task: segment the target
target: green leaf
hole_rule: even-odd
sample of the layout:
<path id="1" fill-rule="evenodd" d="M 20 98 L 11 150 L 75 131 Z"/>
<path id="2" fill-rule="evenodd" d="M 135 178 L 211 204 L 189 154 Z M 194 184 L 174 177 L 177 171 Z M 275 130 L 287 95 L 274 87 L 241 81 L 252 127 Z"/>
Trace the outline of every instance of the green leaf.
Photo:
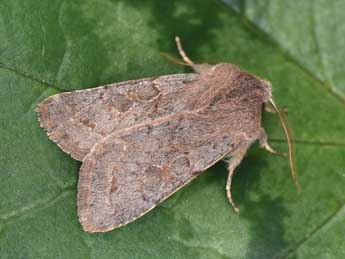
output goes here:
<path id="1" fill-rule="evenodd" d="M 326 5 L 324 1 L 315 1 L 313 17 L 329 17 L 316 25 L 309 25 L 311 17 L 306 9 L 310 4 L 293 1 L 261 1 L 266 4 L 257 4 L 253 1 L 229 1 L 241 15 L 220 1 L 126 1 L 122 0 L 28 1 L 1 1 L 0 18 L 0 137 L 0 252 L 1 258 L 285 258 L 344 258 L 345 252 L 340 247 L 344 246 L 345 160 L 345 116 L 342 98 L 344 81 L 342 71 L 345 67 L 340 61 L 343 49 L 336 46 L 341 42 L 331 29 L 334 24 L 341 26 L 342 13 L 335 1 Z M 78 170 L 80 164 L 61 151 L 45 134 L 38 124 L 34 109 L 40 101 L 53 94 L 67 90 L 86 88 L 118 81 L 189 71 L 160 57 L 161 51 L 177 56 L 174 35 L 179 35 L 189 56 L 196 62 L 230 62 L 270 80 L 273 86 L 273 95 L 279 105 L 288 108 L 288 118 L 296 140 L 297 167 L 303 192 L 298 194 L 289 174 L 289 167 L 286 160 L 272 155 L 254 145 L 237 171 L 233 185 L 233 194 L 241 210 L 240 214 L 234 213 L 225 196 L 226 165 L 219 163 L 152 211 L 129 225 L 107 233 L 89 234 L 81 229 L 76 212 L 76 201 Z M 272 145 L 277 149 L 286 150 L 285 139 L 276 115 L 264 113 L 263 126 L 268 132 Z M 315 49 L 316 40 L 307 37 L 316 31 L 324 36 L 318 36 L 319 51 Z M 301 35 L 308 38 L 307 45 L 303 48 Z M 301 16 L 296 15 L 296 9 L 300 10 Z"/>
<path id="2" fill-rule="evenodd" d="M 345 75 L 343 71 L 344 65 L 345 52 L 343 42 L 343 35 L 345 34 L 344 15 L 345 2 L 340 0 L 326 1 L 328 0 L 315 0 L 307 1 L 291 0 L 287 1 L 281 0 L 263 0 L 259 1 L 251 0 L 246 1 L 236 0 L 222 0 L 228 4 L 243 17 L 263 32 L 272 40 L 304 70 L 312 75 L 316 80 L 320 80 L 324 86 L 336 94 L 345 103 Z"/>

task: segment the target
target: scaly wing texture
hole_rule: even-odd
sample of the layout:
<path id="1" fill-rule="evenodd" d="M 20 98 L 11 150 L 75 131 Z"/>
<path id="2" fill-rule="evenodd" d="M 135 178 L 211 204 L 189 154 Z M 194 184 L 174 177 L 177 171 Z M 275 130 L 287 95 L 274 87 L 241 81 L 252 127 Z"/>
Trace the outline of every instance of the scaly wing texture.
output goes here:
<path id="1" fill-rule="evenodd" d="M 132 126 L 139 123 L 150 121 L 158 117 L 188 109 L 190 105 L 184 96 L 186 95 L 182 90 L 188 83 L 198 79 L 198 74 L 190 74 L 180 74 L 135 80 L 108 85 L 86 90 L 82 90 L 54 95 L 43 101 L 37 108 L 41 127 L 45 129 L 50 139 L 54 141 L 63 151 L 69 154 L 75 159 L 81 161 L 90 150 L 92 146 L 114 131 Z"/>
<path id="2" fill-rule="evenodd" d="M 103 140 L 95 145 L 83 161 L 80 172 L 78 192 L 78 213 L 81 224 L 86 231 L 93 232 L 108 231 L 132 221 L 147 212 L 187 183 L 231 151 L 244 142 L 250 143 L 256 139 L 257 135 L 246 135 L 242 128 L 248 126 L 245 122 L 251 123 L 253 113 L 257 110 L 236 109 L 220 114 L 217 109 L 210 108 L 205 110 L 177 114 L 158 119 L 152 123 L 139 126 L 113 133 Z M 242 118 L 242 123 L 238 123 L 237 118 Z"/>

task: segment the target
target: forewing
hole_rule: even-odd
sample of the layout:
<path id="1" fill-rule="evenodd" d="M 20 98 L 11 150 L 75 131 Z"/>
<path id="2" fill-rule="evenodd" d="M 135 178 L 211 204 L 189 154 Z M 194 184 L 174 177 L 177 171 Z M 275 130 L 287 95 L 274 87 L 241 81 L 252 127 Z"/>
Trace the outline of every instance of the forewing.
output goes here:
<path id="1" fill-rule="evenodd" d="M 190 181 L 233 149 L 242 138 L 239 134 L 227 134 L 222 126 L 218 127 L 213 119 L 219 119 L 216 114 L 188 114 L 170 116 L 152 123 L 114 133 L 95 145 L 91 151 L 84 159 L 80 172 L 78 192 L 78 211 L 79 219 L 84 229 L 89 232 L 101 232 L 111 230 L 134 220 L 153 208 L 158 204 Z M 219 121 L 220 125 L 224 125 L 225 121 Z"/>
<path id="2" fill-rule="evenodd" d="M 37 109 L 39 116 L 40 124 L 46 131 L 50 139 L 57 143 L 62 150 L 69 154 L 74 158 L 81 161 L 90 150 L 92 146 L 114 131 L 126 128 L 141 123 L 150 121 L 158 117 L 188 109 L 190 105 L 183 90 L 188 83 L 197 79 L 198 74 L 176 74 L 162 77 L 142 79 L 118 83 L 85 90 L 63 93 L 52 96 L 40 103 Z"/>

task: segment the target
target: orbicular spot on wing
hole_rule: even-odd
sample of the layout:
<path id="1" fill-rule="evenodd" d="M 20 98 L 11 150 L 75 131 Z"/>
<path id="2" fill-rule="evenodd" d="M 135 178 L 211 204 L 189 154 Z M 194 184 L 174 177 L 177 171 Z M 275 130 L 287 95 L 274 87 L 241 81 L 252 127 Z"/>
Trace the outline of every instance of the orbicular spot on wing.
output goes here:
<path id="1" fill-rule="evenodd" d="M 126 95 L 121 94 L 117 94 L 111 97 L 111 98 L 108 102 L 108 108 L 111 110 L 113 108 L 120 112 L 125 112 L 129 110 L 132 106 L 133 105 L 133 101 L 129 99 Z"/>
<path id="2" fill-rule="evenodd" d="M 190 162 L 187 156 L 180 156 L 170 163 L 170 167 L 169 165 L 170 171 L 170 178 L 174 179 L 173 181 L 176 183 L 184 182 L 185 181 L 189 178 L 191 174 L 190 170 L 191 170 L 190 166 Z"/>
<path id="3" fill-rule="evenodd" d="M 157 96 L 159 93 L 160 92 L 156 86 L 150 82 L 151 83 L 147 83 L 143 84 L 135 91 L 138 97 L 138 99 L 147 101 Z"/>
<path id="4" fill-rule="evenodd" d="M 147 167 L 144 172 L 145 175 L 156 175 L 160 173 L 161 171 L 161 169 L 160 168 L 156 166 L 151 165 Z"/>

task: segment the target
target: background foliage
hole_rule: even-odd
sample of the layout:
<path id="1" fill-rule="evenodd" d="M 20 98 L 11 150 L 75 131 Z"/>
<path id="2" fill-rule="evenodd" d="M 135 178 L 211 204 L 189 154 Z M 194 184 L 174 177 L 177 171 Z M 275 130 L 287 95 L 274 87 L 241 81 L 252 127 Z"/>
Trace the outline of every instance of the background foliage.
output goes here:
<path id="1" fill-rule="evenodd" d="M 308 0 L 219 1 L 79 0 L 70 1 L 56 0 L 0 1 L 0 141 L 0 258 L 163 258 L 262 258 L 344 258 L 345 206 L 345 114 L 344 31 L 344 1 Z M 181 35 L 186 51 L 193 60 L 200 62 L 230 62 L 270 80 L 273 86 L 273 93 L 277 103 L 290 109 L 288 116 L 296 141 L 297 167 L 303 192 L 299 196 L 290 177 L 287 161 L 253 146 L 237 172 L 234 182 L 233 194 L 242 211 L 235 215 L 225 196 L 226 170 L 224 164 L 219 163 L 192 183 L 136 222 L 117 230 L 101 234 L 89 234 L 82 231 L 76 216 L 76 201 L 78 170 L 80 164 L 57 148 L 39 127 L 34 109 L 39 102 L 48 96 L 62 91 L 86 88 L 124 80 L 189 71 L 160 57 L 160 51 L 176 55 L 174 35 Z M 272 145 L 278 149 L 287 149 L 283 134 L 275 115 L 264 114 L 263 126 L 267 129 Z"/>

